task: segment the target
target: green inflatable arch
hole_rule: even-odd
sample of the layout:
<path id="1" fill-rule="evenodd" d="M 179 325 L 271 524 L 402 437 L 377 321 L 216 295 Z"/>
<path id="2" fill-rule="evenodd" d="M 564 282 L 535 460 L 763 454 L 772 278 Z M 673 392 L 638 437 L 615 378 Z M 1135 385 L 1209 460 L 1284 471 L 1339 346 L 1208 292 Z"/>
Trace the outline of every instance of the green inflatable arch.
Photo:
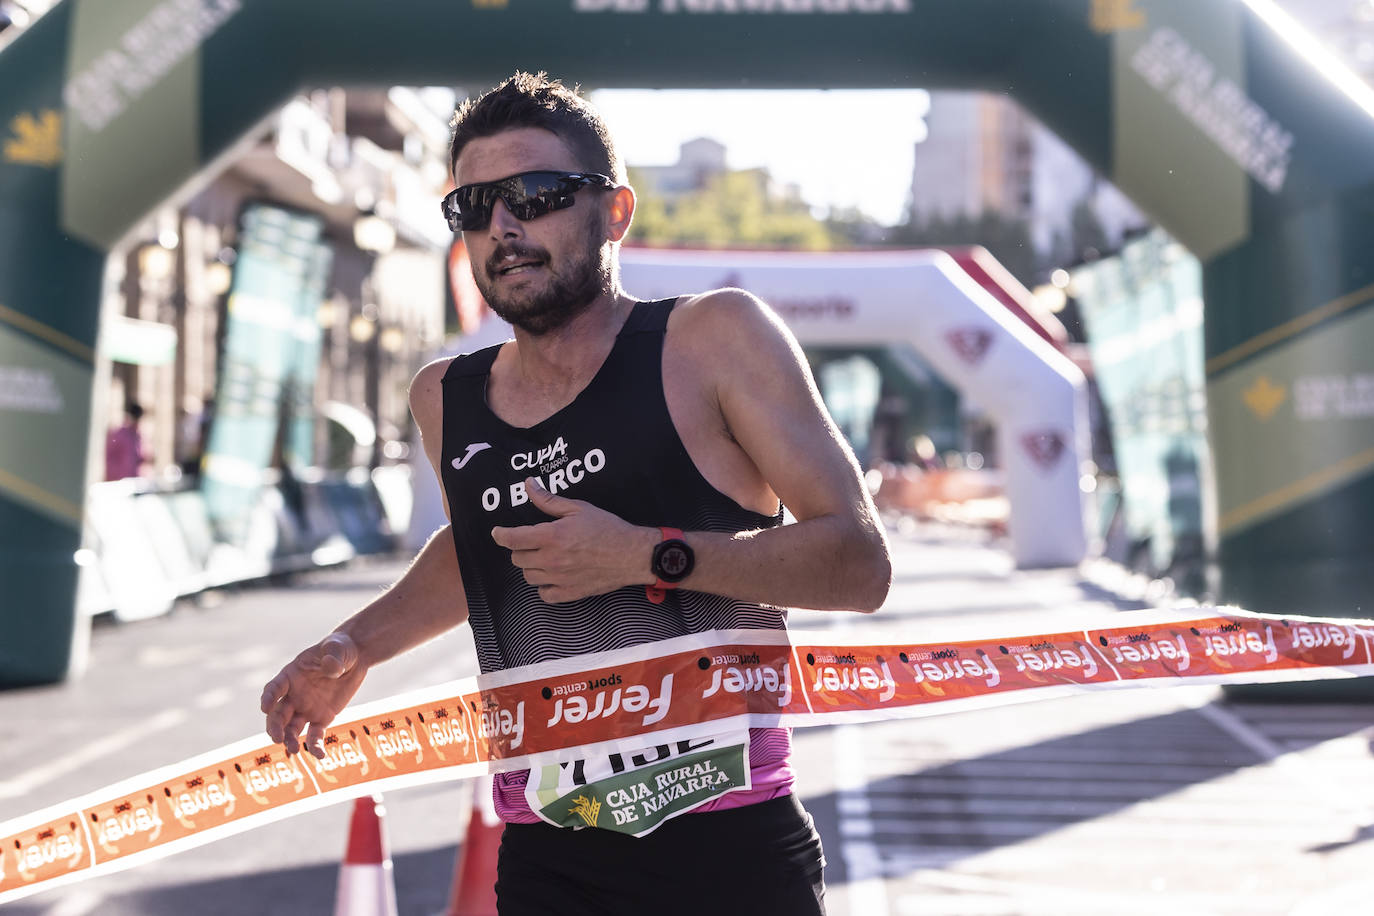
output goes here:
<path id="1" fill-rule="evenodd" d="M 1352 614 L 1374 590 L 1374 294 L 1374 92 L 1338 88 L 1275 27 L 1270 0 L 587 0 L 64 0 L 0 55 L 0 598 L 0 684 L 60 680 L 70 665 L 83 497 L 88 479 L 93 374 L 105 255 L 133 225 L 230 149 L 248 130 L 304 87 L 348 84 L 487 85 L 520 67 L 598 86 L 683 87 L 967 87 L 1009 92 L 1199 256 L 1204 265 L 1208 396 L 1217 491 L 1222 598 L 1261 611 Z"/>

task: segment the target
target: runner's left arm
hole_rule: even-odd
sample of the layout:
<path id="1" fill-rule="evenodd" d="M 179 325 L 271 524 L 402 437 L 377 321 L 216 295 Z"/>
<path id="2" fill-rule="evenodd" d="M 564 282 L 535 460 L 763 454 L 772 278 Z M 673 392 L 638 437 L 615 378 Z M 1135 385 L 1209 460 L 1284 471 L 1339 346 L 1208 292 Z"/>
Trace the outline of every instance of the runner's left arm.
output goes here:
<path id="1" fill-rule="evenodd" d="M 393 584 L 318 643 L 303 650 L 265 685 L 260 701 L 268 735 L 292 754 L 303 746 L 317 757 L 323 757 L 323 740 L 325 728 L 352 699 L 371 667 L 428 641 L 465 621 L 469 613 L 449 523 L 434 533 L 403 574 Z M 437 476 L 442 435 L 442 405 L 441 380 L 448 363 L 445 359 L 423 367 L 412 382 L 410 400 L 425 450 Z M 449 508 L 439 475 L 440 492 L 446 516 Z"/>

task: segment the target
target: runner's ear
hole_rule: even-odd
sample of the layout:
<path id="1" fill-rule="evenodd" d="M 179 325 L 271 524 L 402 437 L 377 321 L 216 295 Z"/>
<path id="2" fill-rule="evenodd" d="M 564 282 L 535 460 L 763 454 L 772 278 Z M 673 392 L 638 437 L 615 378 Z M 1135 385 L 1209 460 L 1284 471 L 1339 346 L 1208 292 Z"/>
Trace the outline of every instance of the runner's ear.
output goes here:
<path id="1" fill-rule="evenodd" d="M 615 242 L 621 241 L 630 228 L 636 203 L 634 190 L 628 185 L 620 185 L 610 191 L 607 214 L 607 234 L 610 241 Z"/>

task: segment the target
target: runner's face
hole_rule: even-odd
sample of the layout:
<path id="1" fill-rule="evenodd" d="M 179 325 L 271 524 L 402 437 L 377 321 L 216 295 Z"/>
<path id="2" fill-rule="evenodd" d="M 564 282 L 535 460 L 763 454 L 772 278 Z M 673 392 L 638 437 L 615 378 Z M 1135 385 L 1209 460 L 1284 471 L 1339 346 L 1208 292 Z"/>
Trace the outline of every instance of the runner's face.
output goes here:
<path id="1" fill-rule="evenodd" d="M 514 217 L 502 201 L 495 202 L 488 228 L 464 233 L 475 280 L 485 300 L 498 316 L 532 334 L 543 334 L 562 326 L 592 304 L 599 295 L 611 293 L 611 265 L 604 206 L 607 192 L 586 187 L 576 193 L 575 205 L 549 213 L 524 223 Z M 518 173 L 537 170 L 579 171 L 587 169 L 556 134 L 537 128 L 518 128 L 468 142 L 455 164 L 454 175 L 457 186 L 497 180 Z"/>

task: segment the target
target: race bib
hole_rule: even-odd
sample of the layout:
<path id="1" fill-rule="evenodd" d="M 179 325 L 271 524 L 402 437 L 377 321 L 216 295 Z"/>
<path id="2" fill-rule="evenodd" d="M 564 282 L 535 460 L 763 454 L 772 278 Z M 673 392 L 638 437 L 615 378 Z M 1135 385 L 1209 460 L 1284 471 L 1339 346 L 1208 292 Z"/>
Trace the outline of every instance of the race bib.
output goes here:
<path id="1" fill-rule="evenodd" d="M 623 749 L 531 769 L 525 791 L 528 804 L 539 818 L 555 826 L 577 828 L 594 827 L 642 837 L 672 817 L 691 810 L 730 791 L 752 787 L 748 762 L 749 732 L 745 730 L 645 747 L 633 741 L 623 742 Z"/>

